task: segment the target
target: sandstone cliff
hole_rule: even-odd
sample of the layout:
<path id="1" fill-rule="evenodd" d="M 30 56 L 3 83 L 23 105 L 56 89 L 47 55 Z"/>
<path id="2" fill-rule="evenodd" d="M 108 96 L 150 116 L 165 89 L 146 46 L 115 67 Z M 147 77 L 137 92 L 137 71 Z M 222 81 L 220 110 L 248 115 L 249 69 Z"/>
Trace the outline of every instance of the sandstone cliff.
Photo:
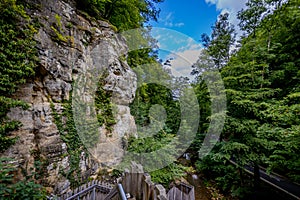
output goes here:
<path id="1" fill-rule="evenodd" d="M 116 34 L 111 26 L 107 22 L 94 20 L 76 10 L 74 3 L 70 1 L 55 0 L 39 0 L 34 3 L 33 9 L 28 11 L 32 17 L 38 19 L 40 27 L 36 36 L 41 66 L 37 66 L 34 80 L 29 80 L 27 84 L 20 87 L 14 97 L 26 101 L 30 106 L 30 110 L 14 109 L 8 114 L 10 118 L 22 122 L 23 126 L 12 134 L 19 137 L 17 142 L 2 155 L 15 158 L 17 166 L 31 172 L 30 168 L 36 168 L 36 161 L 42 162 L 41 167 L 45 169 L 42 178 L 42 183 L 55 193 L 63 193 L 70 188 L 70 177 L 77 173 L 76 179 L 84 179 L 97 171 L 100 167 L 117 165 L 121 160 L 124 152 L 124 141 L 131 134 L 135 134 L 136 130 L 135 124 L 128 105 L 134 98 L 136 87 L 136 76 L 124 60 L 127 53 L 127 48 L 124 39 Z M 95 116 L 101 109 L 97 111 L 94 106 L 95 92 L 101 75 L 103 79 L 103 89 L 110 92 L 113 106 L 115 122 L 109 130 L 105 125 L 98 126 Z M 72 167 L 74 155 L 70 155 L 70 146 L 63 137 L 67 138 L 68 132 L 68 119 L 64 115 L 67 103 L 72 106 L 72 115 L 76 128 L 80 140 L 87 140 L 77 149 L 73 149 L 78 160 L 78 170 L 67 176 Z M 89 138 L 85 138 L 86 131 L 90 132 L 96 140 L 95 145 L 85 146 Z M 61 120 L 60 128 L 56 121 L 55 116 Z M 90 120 L 94 126 L 85 125 Z M 61 126 L 65 132 L 62 133 Z"/>

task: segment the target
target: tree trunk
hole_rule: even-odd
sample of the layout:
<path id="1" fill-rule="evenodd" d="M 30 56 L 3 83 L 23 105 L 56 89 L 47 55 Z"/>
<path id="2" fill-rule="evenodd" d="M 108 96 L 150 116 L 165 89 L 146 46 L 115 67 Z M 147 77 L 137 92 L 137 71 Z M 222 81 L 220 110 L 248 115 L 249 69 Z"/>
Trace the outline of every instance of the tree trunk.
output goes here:
<path id="1" fill-rule="evenodd" d="M 258 189 L 260 185 L 259 186 L 260 182 L 260 176 L 259 167 L 257 163 L 255 163 L 254 166 L 254 188 L 257 189 Z"/>
<path id="2" fill-rule="evenodd" d="M 269 30 L 268 33 L 268 40 L 267 49 L 268 55 L 269 55 L 271 43 L 271 30 Z M 265 65 L 263 65 L 262 74 L 262 81 L 260 87 L 261 89 L 263 86 L 264 77 L 265 75 L 264 76 L 265 70 Z M 269 66 L 268 60 L 266 63 L 267 63 L 267 66 Z"/>
<path id="3" fill-rule="evenodd" d="M 240 181 L 242 187 L 244 184 L 243 171 L 244 170 L 240 167 L 239 168 Z"/>

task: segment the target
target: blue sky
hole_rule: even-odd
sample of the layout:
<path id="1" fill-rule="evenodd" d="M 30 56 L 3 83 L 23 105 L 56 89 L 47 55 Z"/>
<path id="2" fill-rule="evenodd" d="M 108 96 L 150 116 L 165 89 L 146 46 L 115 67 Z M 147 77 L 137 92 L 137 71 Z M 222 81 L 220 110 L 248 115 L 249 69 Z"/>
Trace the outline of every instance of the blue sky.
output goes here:
<path id="1" fill-rule="evenodd" d="M 201 50 L 201 46 L 200 41 L 202 32 L 203 33 L 211 34 L 211 27 L 215 22 L 219 14 L 223 12 L 230 12 L 230 22 L 237 26 L 236 14 L 245 4 L 246 0 L 166 0 L 158 6 L 161 10 L 158 22 L 149 22 L 154 28 L 153 37 L 157 39 L 160 48 L 159 57 L 164 60 L 172 57 L 171 65 L 172 63 L 172 72 L 178 75 L 188 76 L 191 70 L 191 65 L 195 63 Z"/>
<path id="2" fill-rule="evenodd" d="M 220 12 L 216 10 L 216 6 L 207 4 L 204 0 L 166 0 L 162 3 L 158 5 L 161 10 L 160 16 L 157 22 L 152 22 L 151 25 L 158 27 L 169 28 L 178 31 L 187 35 L 191 37 L 195 40 L 199 40 L 202 33 L 211 33 L 211 27 L 214 23 L 217 17 Z"/>

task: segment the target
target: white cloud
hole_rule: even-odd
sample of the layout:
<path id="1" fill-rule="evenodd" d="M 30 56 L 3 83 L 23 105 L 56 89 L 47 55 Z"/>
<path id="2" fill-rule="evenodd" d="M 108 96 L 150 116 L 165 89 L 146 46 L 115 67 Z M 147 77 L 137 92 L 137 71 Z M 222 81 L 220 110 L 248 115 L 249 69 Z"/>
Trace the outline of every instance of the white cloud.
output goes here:
<path id="1" fill-rule="evenodd" d="M 171 12 L 169 13 L 168 13 L 164 20 L 167 21 L 172 20 L 170 19 L 174 17 L 172 17 L 173 13 Z"/>
<path id="2" fill-rule="evenodd" d="M 200 54 L 202 48 L 200 44 L 192 38 L 180 32 L 171 29 L 154 27 L 151 31 L 151 35 L 158 40 L 159 52 L 159 56 L 166 64 L 165 67 L 172 72 L 173 75 L 177 77 L 183 76 L 191 78 L 190 74 L 192 70 L 191 66 L 197 61 Z M 169 62 L 165 62 L 165 61 L 169 60 Z"/>
<path id="3" fill-rule="evenodd" d="M 169 22 L 165 22 L 164 25 L 168 27 L 180 27 L 184 26 L 184 23 L 183 22 L 177 23 Z"/>
<path id="4" fill-rule="evenodd" d="M 226 9 L 231 10 L 236 12 L 243 8 L 245 4 L 248 1 L 246 0 L 204 0 L 207 2 L 205 3 L 215 4 L 217 9 L 220 10 Z"/>
<path id="5" fill-rule="evenodd" d="M 182 22 L 178 22 L 180 23 L 175 23 L 174 26 L 176 27 L 180 27 L 184 26 L 184 23 Z"/>
<path id="6" fill-rule="evenodd" d="M 244 8 L 247 1 L 248 0 L 205 0 L 206 3 L 216 5 L 216 9 L 222 12 L 223 13 L 227 12 L 230 14 L 229 19 L 230 23 L 232 23 L 235 27 L 239 34 L 238 28 L 238 24 L 239 22 L 236 16 L 237 16 L 238 11 L 239 11 L 243 8 Z"/>
<path id="7" fill-rule="evenodd" d="M 192 78 L 190 74 L 192 69 L 191 66 L 197 61 L 200 54 L 201 49 L 200 45 L 192 44 L 189 49 L 186 48 L 185 50 L 173 53 L 167 57 L 173 59 L 170 61 L 171 67 L 171 71 L 174 76 L 178 77 L 183 76 L 188 77 L 191 79 Z"/>
<path id="8" fill-rule="evenodd" d="M 174 22 L 173 12 L 168 13 L 165 17 L 160 17 L 159 21 L 163 23 L 165 23 L 163 24 L 167 27 L 180 27 L 184 26 L 184 23 L 182 22 Z"/>

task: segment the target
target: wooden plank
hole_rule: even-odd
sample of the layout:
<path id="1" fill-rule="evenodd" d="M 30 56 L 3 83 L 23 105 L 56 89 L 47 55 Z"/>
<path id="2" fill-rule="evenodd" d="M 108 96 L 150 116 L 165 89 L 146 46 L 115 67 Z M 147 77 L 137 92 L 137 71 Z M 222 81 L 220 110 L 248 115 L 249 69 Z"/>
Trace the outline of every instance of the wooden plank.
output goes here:
<path id="1" fill-rule="evenodd" d="M 148 174 L 144 174 L 143 177 L 142 183 L 142 187 L 143 195 L 142 200 L 148 200 L 150 199 L 151 191 L 151 186 L 152 182 L 151 181 L 151 176 Z"/>
<path id="2" fill-rule="evenodd" d="M 179 184 L 181 185 L 175 186 L 169 190 L 168 195 L 167 193 L 167 198 L 170 200 L 183 200 L 181 199 L 188 200 L 195 200 L 194 191 L 194 187 L 189 185 L 183 184 Z"/>
<path id="3" fill-rule="evenodd" d="M 156 199 L 159 200 L 167 200 L 166 190 L 165 189 L 162 185 L 159 184 L 155 186 L 156 195 Z"/>
<path id="4" fill-rule="evenodd" d="M 131 183 L 131 179 L 130 172 L 127 168 L 126 170 L 125 168 L 124 175 L 125 173 L 124 178 L 122 182 L 123 187 L 125 192 L 126 192 L 130 191 Z"/>

